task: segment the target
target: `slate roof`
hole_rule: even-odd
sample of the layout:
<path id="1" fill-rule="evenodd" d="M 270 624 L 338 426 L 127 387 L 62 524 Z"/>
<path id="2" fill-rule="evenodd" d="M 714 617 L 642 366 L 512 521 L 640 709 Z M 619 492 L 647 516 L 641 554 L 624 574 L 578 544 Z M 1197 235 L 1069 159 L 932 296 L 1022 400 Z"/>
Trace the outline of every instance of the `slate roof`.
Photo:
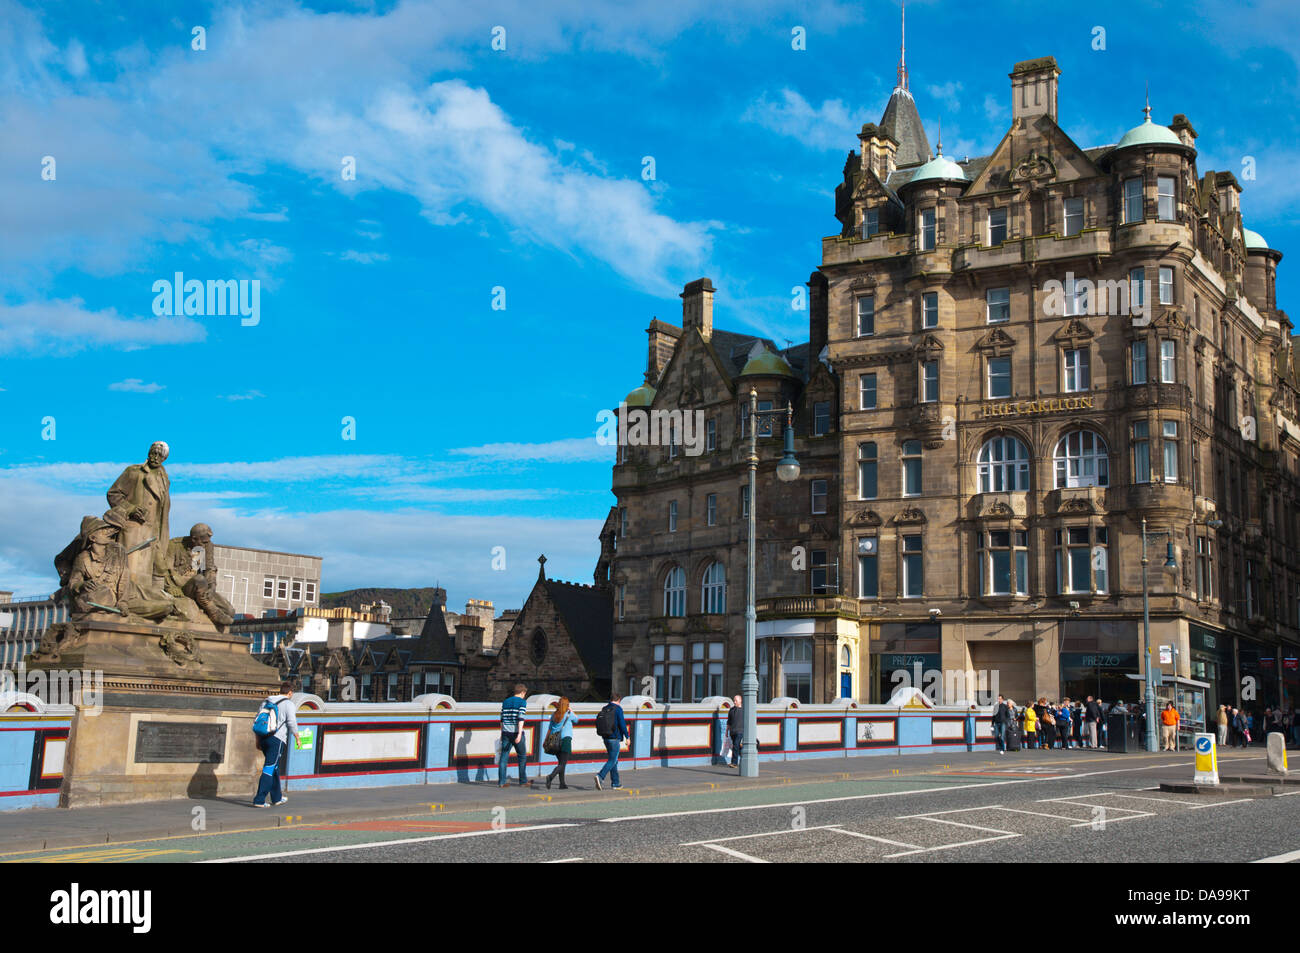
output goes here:
<path id="1" fill-rule="evenodd" d="M 610 679 L 612 674 L 613 614 L 612 593 L 610 589 L 546 579 L 543 583 L 549 598 L 563 620 L 575 647 L 594 679 Z"/>
<path id="2" fill-rule="evenodd" d="M 435 603 L 431 608 L 419 635 L 415 637 L 388 636 L 363 640 L 356 643 L 352 651 L 354 664 L 358 664 L 368 649 L 373 655 L 377 665 L 383 665 L 392 650 L 397 650 L 402 669 L 406 669 L 413 663 L 456 664 L 458 660 L 452 637 L 448 629 L 441 605 Z"/>
<path id="3" fill-rule="evenodd" d="M 911 92 L 896 86 L 891 95 L 879 125 L 898 145 L 895 162 L 900 167 L 918 165 L 928 160 L 932 151 Z"/>
<path id="4" fill-rule="evenodd" d="M 769 338 L 726 331 L 715 327 L 710 344 L 730 378 L 734 379 L 742 373 L 755 343 L 761 343 L 770 350 L 779 354 L 791 367 L 797 377 L 806 383 L 809 378 L 809 345 L 808 341 L 782 350 Z"/>

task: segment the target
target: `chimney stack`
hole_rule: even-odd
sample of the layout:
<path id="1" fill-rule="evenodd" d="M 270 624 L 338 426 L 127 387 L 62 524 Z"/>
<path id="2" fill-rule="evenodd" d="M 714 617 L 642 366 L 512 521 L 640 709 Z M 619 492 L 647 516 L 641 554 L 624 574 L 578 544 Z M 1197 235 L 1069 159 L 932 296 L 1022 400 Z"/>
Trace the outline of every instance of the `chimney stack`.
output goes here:
<path id="1" fill-rule="evenodd" d="M 1057 77 L 1061 74 L 1054 57 L 1049 56 L 1016 63 L 1011 74 L 1013 97 L 1012 111 L 1013 121 L 1017 123 L 1041 115 L 1046 115 L 1057 122 Z"/>
<path id="2" fill-rule="evenodd" d="M 684 331 L 691 327 L 698 327 L 705 341 L 711 340 L 712 330 L 714 287 L 709 278 L 705 277 L 688 283 L 680 296 L 683 301 L 683 313 L 682 326 Z"/>

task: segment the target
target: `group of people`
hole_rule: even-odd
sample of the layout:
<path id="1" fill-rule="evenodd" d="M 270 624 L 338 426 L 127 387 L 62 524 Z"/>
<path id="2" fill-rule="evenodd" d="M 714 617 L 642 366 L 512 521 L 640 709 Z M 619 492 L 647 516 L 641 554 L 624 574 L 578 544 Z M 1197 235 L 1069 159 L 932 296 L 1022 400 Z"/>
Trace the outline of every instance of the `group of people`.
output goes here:
<path id="1" fill-rule="evenodd" d="M 1102 701 L 1090 695 L 1082 702 L 1067 697 L 1058 702 L 1049 702 L 1046 696 L 1020 708 L 1014 700 L 998 695 L 993 717 L 995 744 L 999 753 L 1005 753 L 1013 738 L 1020 739 L 1020 745 L 1027 748 L 1097 748 L 1106 745 L 1106 715 L 1115 711 L 1127 711 L 1122 702 L 1114 702 L 1107 708 Z"/>
<path id="2" fill-rule="evenodd" d="M 1262 714 L 1226 705 L 1220 705 L 1215 716 L 1217 742 L 1220 747 L 1245 747 L 1251 743 L 1267 744 L 1267 734 L 1278 733 L 1292 743 L 1300 744 L 1300 722 L 1294 705 L 1289 709 L 1266 707 Z"/>
<path id="3" fill-rule="evenodd" d="M 503 702 L 500 717 L 501 731 L 497 761 L 498 767 L 498 787 L 506 787 L 511 750 L 516 753 L 518 765 L 518 782 L 521 787 L 529 784 L 526 773 L 528 753 L 524 737 L 526 722 L 526 685 L 515 684 L 513 694 Z M 607 761 L 594 778 L 597 789 L 603 789 L 605 778 L 609 778 L 612 789 L 621 789 L 618 766 L 621 748 L 630 738 L 621 704 L 622 696 L 615 692 L 595 718 L 595 727 L 605 745 Z M 565 771 L 572 752 L 573 729 L 580 721 L 572 710 L 568 697 L 561 697 L 545 728 L 543 750 L 556 756 L 556 765 L 544 781 L 548 790 L 558 778 L 559 789 L 567 789 Z"/>

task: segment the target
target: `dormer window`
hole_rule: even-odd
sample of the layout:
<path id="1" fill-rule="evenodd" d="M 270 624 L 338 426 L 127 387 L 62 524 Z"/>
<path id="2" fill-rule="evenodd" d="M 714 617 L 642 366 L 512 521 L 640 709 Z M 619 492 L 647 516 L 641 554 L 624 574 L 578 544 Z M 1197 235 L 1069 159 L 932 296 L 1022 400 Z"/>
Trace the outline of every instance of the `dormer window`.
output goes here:
<path id="1" fill-rule="evenodd" d="M 869 239 L 879 233 L 879 209 L 869 209 L 864 211 L 861 232 L 862 239 Z"/>
<path id="2" fill-rule="evenodd" d="M 993 246 L 1001 245 L 1007 240 L 1007 223 L 1008 217 L 1007 208 L 991 209 L 989 214 L 988 231 L 988 245 Z"/>

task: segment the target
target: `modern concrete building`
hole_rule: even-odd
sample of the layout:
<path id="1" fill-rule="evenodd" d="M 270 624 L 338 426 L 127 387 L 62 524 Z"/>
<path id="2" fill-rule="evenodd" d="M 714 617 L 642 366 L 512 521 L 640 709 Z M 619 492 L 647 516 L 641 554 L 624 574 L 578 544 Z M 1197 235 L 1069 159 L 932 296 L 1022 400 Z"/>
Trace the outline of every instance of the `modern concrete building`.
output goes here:
<path id="1" fill-rule="evenodd" d="M 12 669 L 24 658 L 36 649 L 47 626 L 67 620 L 67 605 L 56 605 L 53 599 L 47 596 L 33 596 L 14 598 L 12 592 L 0 591 L 0 669 Z"/>
<path id="2" fill-rule="evenodd" d="M 864 125 L 836 190 L 837 233 L 823 240 L 822 262 L 809 281 L 810 339 L 787 349 L 714 329 L 711 281 L 686 285 L 682 327 L 652 321 L 645 384 L 627 396 L 626 410 L 702 412 L 706 451 L 690 457 L 674 445 L 621 447 L 612 482 L 619 504 L 605 531 L 615 595 L 614 684 L 633 692 L 650 676 L 661 698 L 687 701 L 739 691 L 744 639 L 746 422 L 749 389 L 771 408 L 792 402 L 801 477 L 791 485 L 775 480 L 781 424 L 761 432 L 757 547 L 761 696 L 884 701 L 903 672 L 972 670 L 996 673 L 1000 690 L 1019 699 L 1090 695 L 1136 701 L 1143 670 L 1142 521 L 1146 519 L 1153 654 L 1168 646 L 1163 672 L 1207 683 L 1201 704 L 1291 705 L 1300 693 L 1300 381 L 1290 322 L 1274 297 L 1279 253 L 1243 221 L 1240 184 L 1231 173 L 1198 170 L 1195 128 L 1182 113 L 1163 126 L 1147 117 L 1112 145 L 1082 147 L 1057 123 L 1058 67 L 1050 56 L 1017 64 L 1010 75 L 1011 123 L 991 155 L 958 159 L 931 152 L 903 68 L 880 124 Z"/>
<path id="3" fill-rule="evenodd" d="M 237 613 L 259 617 L 270 611 L 319 606 L 322 557 L 214 544 L 214 556 L 216 561 L 219 593 L 229 601 Z"/>

